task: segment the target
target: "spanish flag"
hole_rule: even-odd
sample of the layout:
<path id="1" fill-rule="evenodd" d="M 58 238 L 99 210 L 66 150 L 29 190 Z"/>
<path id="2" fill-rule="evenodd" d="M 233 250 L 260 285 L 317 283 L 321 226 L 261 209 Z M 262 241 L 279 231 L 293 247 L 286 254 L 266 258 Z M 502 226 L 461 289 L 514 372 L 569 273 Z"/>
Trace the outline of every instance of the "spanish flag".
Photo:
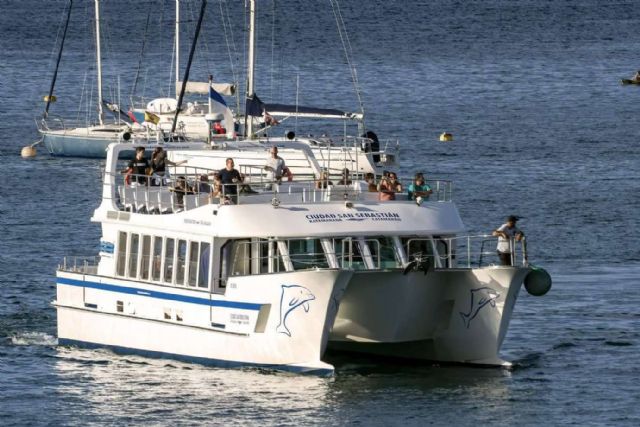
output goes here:
<path id="1" fill-rule="evenodd" d="M 146 111 L 145 111 L 144 115 L 144 119 L 146 122 L 150 122 L 154 124 L 158 124 L 160 120 L 160 117 L 150 112 Z"/>

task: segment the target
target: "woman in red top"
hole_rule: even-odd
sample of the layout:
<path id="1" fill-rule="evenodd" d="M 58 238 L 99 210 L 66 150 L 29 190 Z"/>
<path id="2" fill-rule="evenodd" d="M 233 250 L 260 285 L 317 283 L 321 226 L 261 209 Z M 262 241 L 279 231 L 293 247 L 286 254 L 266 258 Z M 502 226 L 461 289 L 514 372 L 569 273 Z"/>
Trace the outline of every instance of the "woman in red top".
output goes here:
<path id="1" fill-rule="evenodd" d="M 388 177 L 383 177 L 378 185 L 379 196 L 379 200 L 383 201 L 396 200 L 395 193 L 403 191 L 401 183 L 397 180 L 397 176 L 395 172 L 390 172 Z"/>

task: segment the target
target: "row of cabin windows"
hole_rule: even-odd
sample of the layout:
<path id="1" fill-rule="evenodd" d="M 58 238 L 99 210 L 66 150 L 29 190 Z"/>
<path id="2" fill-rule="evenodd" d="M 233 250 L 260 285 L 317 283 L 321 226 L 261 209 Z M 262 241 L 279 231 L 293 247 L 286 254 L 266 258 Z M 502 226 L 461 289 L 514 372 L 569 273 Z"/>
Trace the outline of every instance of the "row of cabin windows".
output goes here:
<path id="1" fill-rule="evenodd" d="M 325 239 L 329 242 L 324 249 L 320 239 L 295 239 L 278 241 L 263 239 L 247 239 L 231 240 L 222 246 L 220 265 L 221 277 L 273 273 L 277 272 L 331 267 L 330 258 L 334 257 L 338 268 L 349 268 L 358 270 L 371 269 L 390 269 L 403 267 L 393 239 L 385 236 L 375 238 L 361 239 L 345 238 Z M 436 258 L 446 259 L 448 255 L 448 246 L 444 240 L 435 239 L 436 253 L 435 255 L 429 239 L 419 238 L 404 238 L 400 240 L 409 261 L 417 256 L 426 258 L 431 265 L 436 265 Z"/>
<path id="2" fill-rule="evenodd" d="M 325 245 L 318 239 L 293 239 L 289 240 L 247 239 L 230 240 L 222 246 L 221 251 L 219 276 L 224 281 L 227 277 L 333 267 L 361 270 L 402 268 L 394 241 L 391 237 L 380 236 L 375 238 L 361 239 L 345 238 L 325 239 Z M 133 279 L 196 288 L 209 288 L 210 243 L 204 242 L 119 232 L 117 254 L 116 275 Z M 434 255 L 429 239 L 413 238 L 402 238 L 401 242 L 408 259 L 417 256 L 427 257 L 434 266 L 436 257 L 446 257 L 448 248 L 443 240 L 435 240 L 438 254 Z"/>
<path id="3" fill-rule="evenodd" d="M 116 275 L 139 280 L 164 283 L 173 285 L 200 288 L 208 288 L 210 243 L 204 242 L 145 235 L 134 233 L 119 232 L 116 269 Z"/>

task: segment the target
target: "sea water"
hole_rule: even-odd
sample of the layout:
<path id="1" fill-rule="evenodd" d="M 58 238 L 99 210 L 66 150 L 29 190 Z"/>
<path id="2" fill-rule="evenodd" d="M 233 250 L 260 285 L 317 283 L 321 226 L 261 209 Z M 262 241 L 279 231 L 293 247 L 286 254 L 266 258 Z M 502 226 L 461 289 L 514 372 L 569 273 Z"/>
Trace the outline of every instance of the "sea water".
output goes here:
<path id="1" fill-rule="evenodd" d="M 258 3 L 257 94 L 264 100 L 358 111 L 359 105 L 335 23 L 334 11 L 347 25 L 350 63 L 355 66 L 368 126 L 382 138 L 400 139 L 403 176 L 422 170 L 429 178 L 453 179 L 455 199 L 471 234 L 489 233 L 511 213 L 524 217 L 518 225 L 527 233 L 530 260 L 552 273 L 553 289 L 542 298 L 521 292 L 501 354 L 515 365 L 509 370 L 429 365 L 332 354 L 326 359 L 337 367 L 334 378 L 315 378 L 252 369 L 231 370 L 114 354 L 109 351 L 56 347 L 55 268 L 64 256 L 96 255 L 101 229 L 89 220 L 98 203 L 103 160 L 49 158 L 40 146 L 36 159 L 21 160 L 20 149 L 38 138 L 33 118 L 41 116 L 53 71 L 66 1 L 6 0 L 0 14 L 0 362 L 0 425 L 152 424 L 157 425 L 231 424 L 252 425 L 482 425 L 495 423 L 525 425 L 637 425 L 639 421 L 640 269 L 638 140 L 640 87 L 618 84 L 640 68 L 640 10 L 635 2 L 511 0 L 463 1 L 360 1 L 316 2 L 299 0 Z M 127 105 L 138 69 L 136 96 L 172 96 L 173 1 L 103 1 L 103 54 L 106 98 Z M 93 1 L 75 2 L 51 113 L 69 120 L 95 119 L 95 73 L 92 29 Z M 244 2 L 210 1 L 194 61 L 191 79 L 244 82 Z M 184 1 L 181 62 L 185 62 L 200 2 Z M 273 132 L 307 131 L 291 119 Z M 452 132 L 453 142 L 438 142 L 439 133 Z"/>

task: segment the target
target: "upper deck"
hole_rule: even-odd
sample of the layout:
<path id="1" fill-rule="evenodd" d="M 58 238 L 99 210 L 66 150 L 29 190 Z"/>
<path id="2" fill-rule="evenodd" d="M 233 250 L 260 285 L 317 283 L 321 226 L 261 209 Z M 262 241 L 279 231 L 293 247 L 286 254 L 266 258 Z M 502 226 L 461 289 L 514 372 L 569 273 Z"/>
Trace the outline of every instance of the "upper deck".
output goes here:
<path id="1" fill-rule="evenodd" d="M 296 180 L 295 171 L 292 180 L 274 182 L 262 164 L 245 164 L 236 166 L 244 178 L 242 182 L 222 186 L 214 182 L 215 170 L 205 168 L 182 166 L 172 168 L 171 174 L 160 181 L 147 176 L 129 176 L 134 185 L 127 184 L 113 156 L 108 161 L 104 179 L 103 202 L 94 215 L 94 221 L 125 220 L 129 223 L 152 227 L 173 227 L 200 233 L 207 227 L 207 232 L 220 236 L 315 236 L 339 233 L 368 235 L 373 230 L 397 234 L 453 234 L 464 231 L 464 226 L 452 201 L 452 182 L 445 180 L 427 180 L 433 192 L 419 201 L 411 200 L 407 191 L 411 180 L 401 180 L 402 190 L 394 194 L 395 200 L 381 201 L 379 191 L 370 191 L 369 184 L 354 174 L 341 183 L 341 176 L 329 175 L 326 181 L 304 179 Z M 311 169 L 322 173 L 316 163 Z"/>

